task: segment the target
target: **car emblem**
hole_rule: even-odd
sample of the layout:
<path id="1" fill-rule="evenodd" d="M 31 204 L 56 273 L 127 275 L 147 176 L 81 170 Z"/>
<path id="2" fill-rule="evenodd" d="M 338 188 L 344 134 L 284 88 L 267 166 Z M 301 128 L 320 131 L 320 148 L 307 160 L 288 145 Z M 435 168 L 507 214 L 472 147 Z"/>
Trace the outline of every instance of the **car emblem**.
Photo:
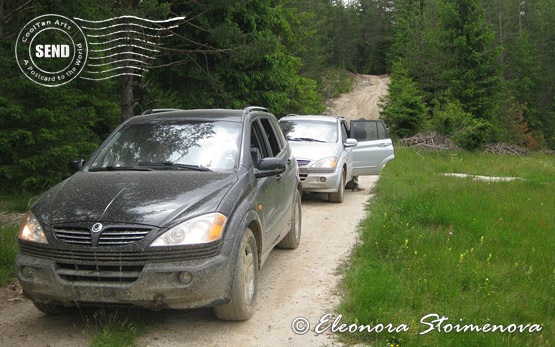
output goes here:
<path id="1" fill-rule="evenodd" d="M 101 231 L 103 227 L 104 226 L 100 223 L 96 223 L 91 227 L 91 231 L 94 233 L 97 233 Z"/>

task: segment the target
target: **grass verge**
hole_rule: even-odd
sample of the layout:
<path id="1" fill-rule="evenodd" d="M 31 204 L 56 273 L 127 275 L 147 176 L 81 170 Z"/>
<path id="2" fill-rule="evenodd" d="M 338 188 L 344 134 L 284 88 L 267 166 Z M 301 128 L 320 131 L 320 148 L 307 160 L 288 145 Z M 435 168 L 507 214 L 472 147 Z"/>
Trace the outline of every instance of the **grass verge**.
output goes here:
<path id="1" fill-rule="evenodd" d="M 14 226 L 7 226 L 0 223 L 0 286 L 3 286 L 15 280 L 15 275 L 14 260 L 18 251 L 17 238 L 18 227 Z"/>
<path id="2" fill-rule="evenodd" d="M 341 322 L 353 328 L 372 327 L 371 331 L 341 334 L 347 340 L 379 346 L 551 346 L 555 341 L 555 254 L 552 250 L 555 239 L 555 157 L 544 155 L 515 157 L 467 153 L 421 153 L 405 148 L 398 148 L 395 158 L 383 172 L 375 188 L 376 195 L 371 204 L 369 217 L 361 225 L 361 243 L 356 247 L 342 284 L 345 295 L 340 307 Z M 482 182 L 467 178 L 447 177 L 443 174 L 452 172 L 479 175 L 520 177 L 524 179 L 510 182 Z M 494 325 L 500 326 L 495 331 L 491 331 Z"/>
<path id="3" fill-rule="evenodd" d="M 19 225 L 19 214 L 24 212 L 30 207 L 30 202 L 34 200 L 35 195 L 27 193 L 26 194 L 0 193 L 0 286 L 4 286 L 11 282 L 15 281 L 14 259 L 18 251 L 17 236 Z"/>

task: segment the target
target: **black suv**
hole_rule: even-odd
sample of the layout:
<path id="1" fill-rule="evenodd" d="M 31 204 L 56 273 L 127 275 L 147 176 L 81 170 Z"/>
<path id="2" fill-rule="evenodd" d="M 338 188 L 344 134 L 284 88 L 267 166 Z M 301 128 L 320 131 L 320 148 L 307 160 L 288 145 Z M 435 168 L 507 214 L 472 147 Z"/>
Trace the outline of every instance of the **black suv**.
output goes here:
<path id="1" fill-rule="evenodd" d="M 213 109 L 205 110 L 171 110 L 136 116 L 120 125 L 85 164 L 83 160 L 73 161 L 76 173 L 42 195 L 25 218 L 19 234 L 20 251 L 16 259 L 17 274 L 25 295 L 43 312 L 53 314 L 63 312 L 69 307 L 129 304 L 151 309 L 213 307 L 218 318 L 230 320 L 246 320 L 252 315 L 256 298 L 258 271 L 274 247 L 294 249 L 299 245 L 301 232 L 301 199 L 297 164 L 274 116 L 265 108 L 249 107 L 242 110 Z"/>

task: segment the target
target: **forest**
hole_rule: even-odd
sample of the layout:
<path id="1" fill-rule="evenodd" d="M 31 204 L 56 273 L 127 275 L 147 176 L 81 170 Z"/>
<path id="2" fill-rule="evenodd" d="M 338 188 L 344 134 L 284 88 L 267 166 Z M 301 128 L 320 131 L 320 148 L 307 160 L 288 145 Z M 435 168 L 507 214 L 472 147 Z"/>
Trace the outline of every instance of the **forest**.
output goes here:
<path id="1" fill-rule="evenodd" d="M 555 11 L 555 0 L 303 0 L 101 0 L 97 1 L 31 0 L 0 0 L 0 180 L 3 191 L 41 191 L 69 175 L 68 163 L 71 158 L 87 158 L 113 129 L 124 120 L 151 108 L 242 108 L 248 105 L 266 106 L 278 117 L 291 113 L 317 114 L 325 111 L 325 100 L 347 90 L 349 78 L 354 74 L 390 74 L 390 94 L 382 101 L 383 115 L 394 137 L 401 138 L 424 132 L 432 132 L 450 137 L 464 149 L 475 150 L 486 144 L 501 142 L 538 150 L 555 150 L 555 27 L 551 24 Z M 61 86 L 46 87 L 28 79 L 19 67 L 16 58 L 18 34 L 36 17 L 54 13 L 75 20 L 99 21 L 123 16 L 157 20 L 182 18 L 177 26 L 170 29 L 152 59 L 138 67 L 140 74 L 120 74 L 104 79 L 89 79 L 82 75 Z M 146 40 L 139 40 L 146 46 L 154 44 Z"/>

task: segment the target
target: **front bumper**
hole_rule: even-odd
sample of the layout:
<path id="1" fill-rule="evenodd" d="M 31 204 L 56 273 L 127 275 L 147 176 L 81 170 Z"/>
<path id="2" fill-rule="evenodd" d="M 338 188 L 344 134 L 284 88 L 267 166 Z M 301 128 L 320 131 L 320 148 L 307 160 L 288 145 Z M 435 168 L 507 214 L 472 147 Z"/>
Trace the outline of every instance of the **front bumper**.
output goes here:
<path id="1" fill-rule="evenodd" d="M 302 183 L 302 187 L 303 191 L 309 192 L 326 193 L 333 193 L 338 191 L 339 187 L 340 178 L 342 174 L 342 170 L 338 170 L 330 172 L 322 172 L 306 170 L 301 170 L 300 168 L 299 173 Z"/>
<path id="2" fill-rule="evenodd" d="M 67 306 L 110 305 L 132 305 L 155 310 L 168 308 L 177 309 L 184 309 L 219 305 L 228 301 L 233 273 L 228 257 L 221 254 L 207 259 L 153 263 L 148 263 L 143 266 L 136 280 L 128 282 L 93 281 L 89 276 L 87 280 L 68 280 L 64 278 L 69 270 L 62 270 L 55 260 L 49 260 L 20 253 L 16 258 L 16 265 L 17 275 L 25 296 L 37 302 Z"/>

